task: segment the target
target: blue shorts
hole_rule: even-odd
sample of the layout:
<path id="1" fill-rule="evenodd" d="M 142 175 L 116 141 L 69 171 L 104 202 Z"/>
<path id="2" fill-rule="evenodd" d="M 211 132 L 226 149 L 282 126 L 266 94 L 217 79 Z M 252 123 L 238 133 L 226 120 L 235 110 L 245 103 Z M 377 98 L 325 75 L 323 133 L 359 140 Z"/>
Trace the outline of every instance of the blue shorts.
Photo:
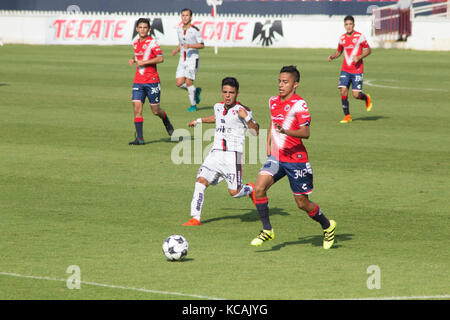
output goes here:
<path id="1" fill-rule="evenodd" d="M 271 155 L 268 158 L 266 162 L 262 168 L 259 173 L 262 174 L 267 174 L 272 176 L 274 180 L 274 183 L 282 178 L 287 175 L 290 185 L 291 189 L 295 195 L 303 195 L 310 194 L 313 189 L 313 172 L 311 166 L 309 162 L 303 163 L 279 162 L 276 158 Z"/>
<path id="2" fill-rule="evenodd" d="M 343 71 L 341 71 L 339 81 L 338 88 L 343 87 L 347 87 L 345 88 L 349 89 L 351 83 L 352 87 L 352 91 L 362 91 L 363 81 L 363 74 L 361 73 L 357 74 L 353 74 Z"/>
<path id="3" fill-rule="evenodd" d="M 159 104 L 160 102 L 160 83 L 158 82 L 156 83 L 149 83 L 143 84 L 135 83 L 133 84 L 132 95 L 132 101 L 140 101 L 144 104 L 146 97 L 147 97 L 150 104 Z"/>

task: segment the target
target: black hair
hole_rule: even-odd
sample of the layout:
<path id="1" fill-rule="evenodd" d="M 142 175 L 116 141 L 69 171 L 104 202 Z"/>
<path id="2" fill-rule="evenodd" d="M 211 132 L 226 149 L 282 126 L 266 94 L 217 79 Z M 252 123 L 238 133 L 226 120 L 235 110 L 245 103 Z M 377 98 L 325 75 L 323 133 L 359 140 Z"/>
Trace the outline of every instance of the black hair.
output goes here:
<path id="1" fill-rule="evenodd" d="M 187 11 L 191 12 L 190 13 L 190 17 L 191 16 L 193 15 L 192 10 L 188 8 L 185 8 L 181 10 L 181 13 Z"/>
<path id="2" fill-rule="evenodd" d="M 230 86 L 235 88 L 238 93 L 239 89 L 239 83 L 237 79 L 233 77 L 225 77 L 222 81 L 222 87 L 226 85 Z"/>
<path id="3" fill-rule="evenodd" d="M 348 20 L 352 21 L 354 24 L 354 17 L 352 15 L 348 15 L 344 18 L 344 22 Z"/>
<path id="4" fill-rule="evenodd" d="M 294 77 L 294 81 L 296 82 L 300 82 L 300 73 L 296 67 L 296 66 L 291 65 L 289 66 L 283 66 L 281 70 L 280 69 L 280 74 L 283 73 L 289 73 Z"/>
<path id="5" fill-rule="evenodd" d="M 147 18 L 139 18 L 136 23 L 136 27 L 141 23 L 146 23 L 150 29 L 151 26 L 150 25 L 150 20 Z"/>

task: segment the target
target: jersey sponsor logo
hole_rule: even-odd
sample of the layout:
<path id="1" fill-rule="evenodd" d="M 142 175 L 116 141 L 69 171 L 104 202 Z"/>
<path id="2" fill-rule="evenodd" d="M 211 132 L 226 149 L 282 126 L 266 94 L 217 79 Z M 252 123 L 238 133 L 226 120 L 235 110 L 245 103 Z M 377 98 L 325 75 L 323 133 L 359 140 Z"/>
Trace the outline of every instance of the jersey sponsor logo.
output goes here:
<path id="1" fill-rule="evenodd" d="M 271 46 L 276 38 L 277 40 L 277 35 L 283 37 L 283 33 L 282 22 L 281 20 L 276 20 L 272 21 L 267 19 L 264 23 L 258 22 L 255 23 L 252 39 L 253 41 L 257 40 L 262 46 Z"/>

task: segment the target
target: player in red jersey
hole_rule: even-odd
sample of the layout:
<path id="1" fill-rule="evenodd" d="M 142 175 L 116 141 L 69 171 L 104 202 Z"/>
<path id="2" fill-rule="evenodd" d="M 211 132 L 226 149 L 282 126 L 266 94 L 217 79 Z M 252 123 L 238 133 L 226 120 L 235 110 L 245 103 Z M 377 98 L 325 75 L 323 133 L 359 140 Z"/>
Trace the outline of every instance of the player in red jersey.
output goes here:
<path id="1" fill-rule="evenodd" d="M 340 88 L 341 99 L 344 115 L 344 119 L 339 122 L 344 123 L 348 123 L 352 121 L 349 109 L 348 92 L 351 83 L 353 97 L 365 101 L 366 110 L 371 112 L 372 106 L 371 96 L 362 92 L 364 66 L 363 65 L 363 58 L 367 57 L 371 52 L 370 46 L 364 36 L 364 35 L 354 30 L 355 23 L 353 16 L 346 16 L 344 19 L 344 25 L 346 33 L 340 36 L 338 47 L 335 53 L 327 58 L 329 62 L 340 57 L 343 52 L 344 56 L 338 88 Z"/>
<path id="2" fill-rule="evenodd" d="M 169 135 L 172 135 L 174 130 L 165 111 L 160 108 L 160 80 L 156 65 L 164 61 L 162 52 L 156 40 L 149 36 L 150 28 L 150 21 L 145 18 L 139 18 L 136 24 L 136 30 L 138 33 L 138 38 L 133 42 L 134 52 L 134 57 L 128 62 L 131 67 L 136 62 L 136 71 L 133 84 L 132 99 L 134 111 L 134 122 L 136 130 L 136 139 L 128 144 L 133 145 L 141 145 L 145 144 L 143 136 L 143 105 L 147 97 L 151 108 L 154 115 L 160 117 Z"/>
<path id="3" fill-rule="evenodd" d="M 280 94 L 269 99 L 269 104 L 271 115 L 271 125 L 269 131 L 267 144 L 268 156 L 267 162 L 259 172 L 255 185 L 255 204 L 264 228 L 257 237 L 250 243 L 255 246 L 261 246 L 263 242 L 274 238 L 274 233 L 270 222 L 267 192 L 272 185 L 285 176 L 287 176 L 296 202 L 299 208 L 307 213 L 311 218 L 320 223 L 324 233 L 323 248 L 328 249 L 333 245 L 336 221 L 327 219 L 317 204 L 309 200 L 308 196 L 313 190 L 313 174 L 306 149 L 301 139 L 309 139 L 311 118 L 305 100 L 295 93 L 300 80 L 300 74 L 295 66 L 285 66 L 280 71 L 278 88 Z"/>

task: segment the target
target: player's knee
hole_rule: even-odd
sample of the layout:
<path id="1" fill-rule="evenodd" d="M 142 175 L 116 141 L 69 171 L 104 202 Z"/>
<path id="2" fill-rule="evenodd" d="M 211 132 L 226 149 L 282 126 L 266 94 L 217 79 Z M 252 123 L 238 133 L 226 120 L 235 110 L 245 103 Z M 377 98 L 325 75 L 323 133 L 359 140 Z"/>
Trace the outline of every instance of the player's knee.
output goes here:
<path id="1" fill-rule="evenodd" d="M 206 186 L 206 188 L 209 184 L 209 182 L 203 177 L 199 177 L 196 179 L 196 183 L 200 183 Z"/>
<path id="2" fill-rule="evenodd" d="M 266 188 L 264 186 L 260 185 L 256 184 L 258 185 L 255 185 L 255 194 L 256 198 L 260 198 L 265 197 L 266 193 Z"/>
<path id="3" fill-rule="evenodd" d="M 360 92 L 354 92 L 356 91 L 352 92 L 353 96 L 355 99 L 359 99 L 360 95 Z"/>

